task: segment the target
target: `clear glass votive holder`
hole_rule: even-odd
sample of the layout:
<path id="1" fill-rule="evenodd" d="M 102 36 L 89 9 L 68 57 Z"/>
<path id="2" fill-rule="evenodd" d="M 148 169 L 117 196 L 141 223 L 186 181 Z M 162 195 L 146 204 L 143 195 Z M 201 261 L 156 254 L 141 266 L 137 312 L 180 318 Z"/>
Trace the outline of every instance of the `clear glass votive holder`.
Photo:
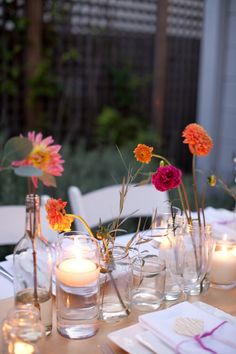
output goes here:
<path id="1" fill-rule="evenodd" d="M 161 305 L 164 299 L 165 281 L 166 272 L 165 261 L 161 259 L 155 255 L 147 255 L 143 257 L 138 257 L 134 260 L 133 265 L 133 279 L 132 302 L 132 307 L 137 309 L 141 311 L 147 311 L 154 310 L 158 309 Z"/>
<path id="2" fill-rule="evenodd" d="M 44 326 L 40 320 L 40 315 L 39 310 L 29 303 L 25 305 L 20 305 L 14 308 L 9 311 L 6 318 L 3 322 L 2 326 L 3 342 L 3 354 L 37 354 L 39 353 L 37 345 L 38 341 L 45 335 L 45 330 Z"/>
<path id="3" fill-rule="evenodd" d="M 56 277 L 56 298 L 57 320 L 57 330 L 62 336 L 74 339 L 79 339 L 91 337 L 98 331 L 99 305 L 99 275 L 100 271 L 99 256 L 99 245 L 97 241 L 89 235 L 79 232 L 67 232 L 56 242 L 56 250 L 57 258 L 55 271 Z"/>
<path id="4" fill-rule="evenodd" d="M 223 234 L 222 239 L 216 240 L 215 248 L 212 254 L 211 265 L 209 273 L 209 278 L 212 286 L 218 288 L 224 289 L 228 289 L 236 287 L 236 240 L 231 238 L 227 234 Z"/>

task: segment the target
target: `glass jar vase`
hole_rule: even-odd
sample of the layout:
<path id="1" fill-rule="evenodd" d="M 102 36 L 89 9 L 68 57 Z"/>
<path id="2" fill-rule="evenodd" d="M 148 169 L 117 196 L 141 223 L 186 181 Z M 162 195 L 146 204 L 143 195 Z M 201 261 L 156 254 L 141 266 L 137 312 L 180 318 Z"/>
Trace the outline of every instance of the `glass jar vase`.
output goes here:
<path id="1" fill-rule="evenodd" d="M 105 321 L 110 322 L 116 322 L 126 317 L 130 314 L 131 308 L 131 302 L 132 280 L 133 279 L 131 261 L 127 250 L 122 246 L 116 244 L 110 252 L 109 259 L 103 259 L 101 268 L 100 279 L 100 318 Z"/>
<path id="2" fill-rule="evenodd" d="M 175 235 L 170 235 L 171 247 L 168 252 L 168 264 L 173 277 L 182 290 L 189 295 L 199 295 L 203 289 L 203 281 L 209 269 L 213 247 L 211 229 L 210 225 L 200 226 L 196 220 L 192 220 L 192 224 L 187 224 L 185 228 L 182 229 L 182 232 Z"/>

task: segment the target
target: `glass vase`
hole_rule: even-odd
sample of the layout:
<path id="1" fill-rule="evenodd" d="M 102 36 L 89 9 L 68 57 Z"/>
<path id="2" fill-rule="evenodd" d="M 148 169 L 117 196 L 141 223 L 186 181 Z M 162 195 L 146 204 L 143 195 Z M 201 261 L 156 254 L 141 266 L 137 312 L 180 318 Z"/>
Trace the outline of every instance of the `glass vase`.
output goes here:
<path id="1" fill-rule="evenodd" d="M 191 295 L 199 295 L 203 289 L 203 281 L 209 269 L 213 245 L 210 225 L 200 226 L 197 221 L 194 220 L 191 225 L 187 224 L 180 233 L 173 235 L 173 232 L 169 237 L 171 241 L 171 246 L 168 252 L 168 264 L 173 277 L 184 293 Z"/>
<path id="2" fill-rule="evenodd" d="M 131 308 L 131 302 L 132 280 L 133 279 L 131 261 L 127 250 L 123 246 L 115 245 L 110 253 L 109 259 L 103 260 L 100 277 L 100 318 L 105 321 L 110 322 L 116 322 L 126 317 L 130 314 Z"/>
<path id="3" fill-rule="evenodd" d="M 22 239 L 19 241 L 14 250 L 14 281 L 15 301 L 16 305 L 23 304 L 33 304 L 40 312 L 40 317 L 45 327 L 45 331 L 46 335 L 50 334 L 52 330 L 52 256 L 51 249 L 47 241 L 41 233 L 40 216 L 40 200 L 38 195 L 31 194 L 26 196 L 26 222 L 25 233 Z"/>
<path id="4" fill-rule="evenodd" d="M 73 339 L 81 339 L 93 336 L 98 330 L 99 306 L 99 276 L 100 268 L 99 263 L 100 253 L 100 249 L 98 241 L 92 237 L 82 232 L 72 231 L 64 233 L 57 241 L 56 246 L 56 267 L 55 271 L 56 277 L 56 297 L 57 319 L 57 330 L 62 336 Z"/>
<path id="5" fill-rule="evenodd" d="M 169 268 L 168 251 L 171 246 L 169 238 L 169 233 L 173 233 L 173 235 L 177 235 L 178 233 L 182 232 L 182 228 L 184 224 L 184 220 L 181 209 L 171 205 L 169 212 L 164 212 L 154 213 L 152 220 L 152 231 L 153 245 L 159 249 L 159 254 L 160 258 L 166 262 L 166 269 L 165 292 L 165 300 L 169 301 L 173 301 L 177 300 L 181 293 L 181 291 L 174 278 L 173 277 Z"/>

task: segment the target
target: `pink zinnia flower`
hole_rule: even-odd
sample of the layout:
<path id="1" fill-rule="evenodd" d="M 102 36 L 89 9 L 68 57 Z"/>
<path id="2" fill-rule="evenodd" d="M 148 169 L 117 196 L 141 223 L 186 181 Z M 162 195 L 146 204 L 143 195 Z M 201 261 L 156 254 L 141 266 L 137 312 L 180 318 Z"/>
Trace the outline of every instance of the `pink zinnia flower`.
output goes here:
<path id="1" fill-rule="evenodd" d="M 152 178 L 152 182 L 156 189 L 160 191 L 167 191 L 174 188 L 177 188 L 181 182 L 182 173 L 180 169 L 177 168 L 172 165 L 169 165 L 165 166 L 160 166 L 157 170 L 153 175 Z"/>
<path id="2" fill-rule="evenodd" d="M 21 161 L 15 161 L 12 165 L 16 167 L 22 166 L 29 165 L 33 166 L 43 171 L 44 174 L 55 176 L 61 176 L 64 169 L 62 165 L 64 161 L 59 153 L 60 148 L 61 150 L 61 145 L 51 145 L 55 142 L 51 136 L 43 138 L 42 132 L 37 134 L 33 131 L 34 132 L 28 132 L 28 138 L 33 144 L 33 148 L 31 152 L 27 157 L 27 158 Z M 32 177 L 32 182 L 37 189 L 38 183 L 38 177 Z M 43 183 L 48 186 L 50 185 L 43 179 Z"/>

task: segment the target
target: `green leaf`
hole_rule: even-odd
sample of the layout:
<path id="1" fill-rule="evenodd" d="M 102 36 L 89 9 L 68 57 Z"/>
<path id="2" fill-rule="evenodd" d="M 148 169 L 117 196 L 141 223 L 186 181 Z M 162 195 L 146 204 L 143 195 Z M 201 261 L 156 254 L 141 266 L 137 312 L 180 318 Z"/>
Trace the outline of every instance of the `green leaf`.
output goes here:
<path id="1" fill-rule="evenodd" d="M 45 173 L 43 173 L 39 178 L 44 185 L 50 187 L 56 187 L 57 185 L 55 177 L 49 174 Z"/>
<path id="2" fill-rule="evenodd" d="M 30 165 L 25 166 L 15 167 L 14 170 L 15 174 L 22 177 L 38 177 L 42 176 L 43 173 L 42 170 L 41 170 Z"/>
<path id="3" fill-rule="evenodd" d="M 28 140 L 28 138 L 18 137 L 13 137 L 7 141 L 4 147 L 2 161 L 2 165 L 5 166 L 12 163 L 14 161 L 20 161 L 25 159 L 33 149 L 33 145 L 31 141 Z"/>

